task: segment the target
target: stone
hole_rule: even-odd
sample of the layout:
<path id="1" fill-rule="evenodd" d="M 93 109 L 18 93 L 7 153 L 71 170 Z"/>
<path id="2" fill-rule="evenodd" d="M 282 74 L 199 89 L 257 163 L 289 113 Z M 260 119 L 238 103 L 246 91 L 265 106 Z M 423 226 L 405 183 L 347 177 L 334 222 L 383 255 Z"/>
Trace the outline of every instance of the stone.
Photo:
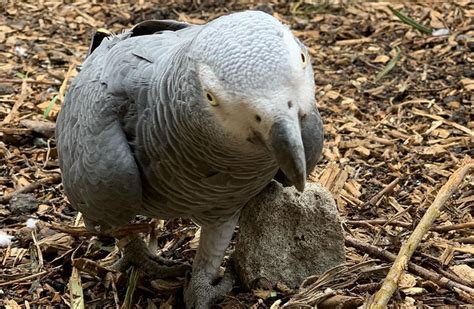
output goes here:
<path id="1" fill-rule="evenodd" d="M 39 204 L 35 197 L 35 195 L 30 193 L 19 193 L 12 198 L 9 203 L 9 208 L 12 214 L 17 215 L 25 215 L 34 213 L 38 208 Z"/>
<path id="2" fill-rule="evenodd" d="M 240 217 L 239 234 L 233 257 L 235 268 L 244 288 L 251 289 L 256 282 L 266 281 L 275 286 L 279 281 L 292 288 L 297 288 L 308 276 L 321 274 L 330 269 L 345 262 L 344 237 L 335 202 L 330 192 L 318 184 L 314 183 L 307 183 L 305 191 L 301 194 L 293 187 L 285 187 L 274 181 L 245 206 Z"/>

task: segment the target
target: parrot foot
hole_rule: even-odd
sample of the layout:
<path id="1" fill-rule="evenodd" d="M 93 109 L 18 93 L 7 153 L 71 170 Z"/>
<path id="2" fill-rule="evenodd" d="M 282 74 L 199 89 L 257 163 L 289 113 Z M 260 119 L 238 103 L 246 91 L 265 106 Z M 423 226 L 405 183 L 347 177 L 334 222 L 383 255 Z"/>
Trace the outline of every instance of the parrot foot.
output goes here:
<path id="1" fill-rule="evenodd" d="M 171 278 L 183 276 L 192 269 L 188 263 L 166 259 L 160 256 L 155 255 L 151 253 L 144 241 L 137 236 L 131 236 L 120 240 L 118 245 L 122 250 L 123 254 L 122 258 L 113 265 L 112 268 L 121 272 L 126 272 L 130 266 L 136 266 L 151 278 Z"/>
<path id="2" fill-rule="evenodd" d="M 184 293 L 184 300 L 187 309 L 197 308 L 198 309 L 208 309 L 217 301 L 225 297 L 225 295 L 232 290 L 235 280 L 235 274 L 230 264 L 226 269 L 224 276 L 217 284 L 212 284 L 208 277 L 203 273 L 198 271 L 193 273 L 191 279 L 185 284 Z"/>

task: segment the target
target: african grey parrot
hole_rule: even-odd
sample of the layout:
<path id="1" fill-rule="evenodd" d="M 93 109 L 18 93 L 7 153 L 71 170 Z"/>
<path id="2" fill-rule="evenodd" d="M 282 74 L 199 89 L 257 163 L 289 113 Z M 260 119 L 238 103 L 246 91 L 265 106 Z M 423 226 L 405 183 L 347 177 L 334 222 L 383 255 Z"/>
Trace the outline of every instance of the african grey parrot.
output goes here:
<path id="1" fill-rule="evenodd" d="M 82 212 L 87 228 L 105 231 L 127 224 L 136 214 L 165 219 L 179 217 L 192 218 L 201 228 L 200 245 L 194 260 L 191 279 L 184 290 L 186 307 L 206 308 L 232 288 L 232 280 L 226 276 L 218 284 L 214 284 L 225 250 L 229 243 L 242 207 L 274 178 L 287 185 L 293 185 L 300 191 L 304 190 L 306 177 L 315 165 L 322 151 L 323 137 L 322 123 L 315 102 L 314 78 L 307 49 L 292 34 L 289 29 L 271 16 L 262 12 L 248 11 L 220 17 L 202 26 L 169 21 L 149 21 L 138 25 L 130 31 L 106 37 L 92 47 L 81 71 L 72 83 L 57 121 L 57 144 L 65 191 L 73 207 Z M 152 255 L 137 236 L 131 236 L 124 242 L 122 259 L 126 265 L 136 264 L 150 274 L 161 277 L 182 275 L 187 267 Z"/>

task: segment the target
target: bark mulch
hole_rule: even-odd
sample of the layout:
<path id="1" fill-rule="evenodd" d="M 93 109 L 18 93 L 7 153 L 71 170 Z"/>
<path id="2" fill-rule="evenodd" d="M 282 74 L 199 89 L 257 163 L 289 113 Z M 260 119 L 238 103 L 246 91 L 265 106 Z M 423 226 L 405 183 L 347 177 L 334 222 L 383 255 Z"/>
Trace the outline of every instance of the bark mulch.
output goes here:
<path id="1" fill-rule="evenodd" d="M 252 8 L 266 11 L 287 24 L 309 48 L 315 72 L 317 100 L 324 122 L 326 142 L 323 157 L 310 179 L 320 182 L 333 193 L 346 231 L 347 264 L 306 280 L 298 291 L 279 284 L 274 288 L 261 287 L 245 292 L 236 285 L 232 294 L 220 303 L 223 308 L 269 308 L 317 306 L 321 308 L 357 308 L 377 292 L 386 278 L 384 289 L 377 296 L 389 297 L 389 306 L 411 308 L 466 308 L 474 303 L 474 186 L 472 174 L 474 147 L 474 5 L 471 1 L 378 2 L 319 1 L 278 2 L 198 1 L 170 1 L 161 3 L 144 1 L 129 3 L 29 1 L 5 1 L 0 7 L 0 240 L 0 306 L 19 308 L 62 306 L 161 308 L 182 308 L 182 280 L 151 280 L 142 275 L 116 273 L 108 267 L 119 258 L 113 240 L 92 238 L 83 227 L 80 214 L 70 207 L 63 193 L 54 138 L 54 122 L 69 84 L 86 53 L 93 30 L 99 28 L 119 32 L 145 19 L 175 19 L 200 24 L 228 12 Z M 138 218 L 136 224 L 117 233 L 140 231 L 151 238 L 150 244 L 166 257 L 191 261 L 197 246 L 198 228 L 187 220 L 162 221 Z M 424 31 L 401 21 L 394 9 L 429 29 Z M 389 270 L 401 249 L 409 264 L 399 259 L 387 278 Z M 464 164 L 465 175 L 452 174 Z M 390 284 L 396 288 L 393 294 L 385 289 Z"/>

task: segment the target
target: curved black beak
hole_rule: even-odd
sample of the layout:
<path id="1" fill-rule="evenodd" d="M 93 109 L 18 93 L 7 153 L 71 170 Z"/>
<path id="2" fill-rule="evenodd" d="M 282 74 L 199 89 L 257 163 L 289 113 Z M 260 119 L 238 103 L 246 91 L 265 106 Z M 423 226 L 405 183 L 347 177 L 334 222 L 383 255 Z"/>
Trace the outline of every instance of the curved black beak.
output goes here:
<path id="1" fill-rule="evenodd" d="M 302 192 L 305 188 L 306 172 L 306 164 L 304 148 L 302 140 L 300 127 L 298 122 L 287 119 L 278 119 L 272 126 L 270 133 L 270 145 L 276 160 L 280 168 L 291 183 L 295 186 L 298 191 Z"/>

